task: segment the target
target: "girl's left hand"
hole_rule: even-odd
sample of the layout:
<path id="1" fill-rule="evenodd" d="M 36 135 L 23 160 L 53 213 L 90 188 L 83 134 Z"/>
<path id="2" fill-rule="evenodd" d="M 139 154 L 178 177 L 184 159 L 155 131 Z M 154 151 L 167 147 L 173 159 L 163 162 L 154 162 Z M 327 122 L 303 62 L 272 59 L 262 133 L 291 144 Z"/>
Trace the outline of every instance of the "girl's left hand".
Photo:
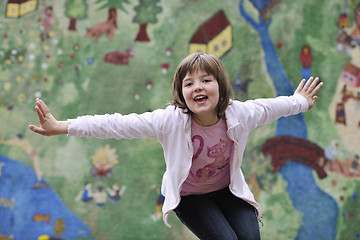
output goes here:
<path id="1" fill-rule="evenodd" d="M 307 101 L 309 106 L 308 110 L 310 110 L 312 108 L 316 101 L 318 97 L 316 95 L 323 85 L 323 82 L 320 82 L 318 85 L 319 79 L 317 76 L 314 80 L 314 77 L 310 77 L 305 84 L 306 79 L 302 79 L 295 92 L 305 97 Z"/>

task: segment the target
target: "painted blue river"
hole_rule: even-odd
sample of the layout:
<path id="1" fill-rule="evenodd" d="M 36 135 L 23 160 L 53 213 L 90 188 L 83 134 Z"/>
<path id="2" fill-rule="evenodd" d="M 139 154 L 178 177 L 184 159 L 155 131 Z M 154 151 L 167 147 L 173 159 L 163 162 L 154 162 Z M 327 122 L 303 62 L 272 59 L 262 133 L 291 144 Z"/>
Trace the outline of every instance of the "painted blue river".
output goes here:
<path id="1" fill-rule="evenodd" d="M 39 236 L 46 235 L 50 237 L 54 237 L 72 240 L 88 240 L 92 239 L 90 229 L 74 214 L 64 205 L 62 201 L 57 195 L 53 189 L 49 188 L 32 188 L 36 182 L 36 176 L 34 171 L 27 165 L 21 162 L 0 155 L 0 163 L 2 163 L 0 179 L 0 235 L 10 238 L 12 235 L 14 240 L 37 240 Z M 60 236 L 55 236 L 54 223 L 59 220 L 64 223 L 64 228 Z"/>
<path id="2" fill-rule="evenodd" d="M 336 239 L 337 230 L 336 229 L 336 224 L 338 216 L 338 206 L 334 199 L 319 188 L 316 183 L 313 174 L 314 170 L 303 164 L 298 162 L 288 162 L 282 166 L 279 172 L 281 175 L 288 183 L 287 190 L 294 206 L 298 210 L 302 212 L 303 216 L 303 224 L 298 233 L 297 240 L 304 239 L 308 240 L 329 239 Z"/>
<path id="3" fill-rule="evenodd" d="M 338 205 L 334 199 L 319 188 L 314 178 L 313 172 L 314 170 L 298 162 L 288 162 L 282 166 L 279 172 L 288 183 L 287 190 L 295 208 L 303 214 L 303 224 L 298 233 L 296 240 L 316 240 L 321 239 L 332 240 L 336 240 L 337 231 Z M 254 20 L 244 7 L 244 0 L 240 0 L 239 7 L 240 15 L 258 32 L 263 50 L 264 54 L 264 59 L 267 70 L 272 80 L 278 96 L 289 96 L 293 94 L 294 89 L 287 77 L 285 72 L 279 60 L 273 43 L 269 34 L 269 28 L 272 20 L 265 21 L 259 13 L 258 22 Z M 291 136 L 307 140 L 307 126 L 302 114 L 298 115 L 279 119 L 277 123 L 276 132 L 276 136 Z M 257 0 L 250 0 L 254 7 L 260 11 L 267 7 L 271 1 Z"/>

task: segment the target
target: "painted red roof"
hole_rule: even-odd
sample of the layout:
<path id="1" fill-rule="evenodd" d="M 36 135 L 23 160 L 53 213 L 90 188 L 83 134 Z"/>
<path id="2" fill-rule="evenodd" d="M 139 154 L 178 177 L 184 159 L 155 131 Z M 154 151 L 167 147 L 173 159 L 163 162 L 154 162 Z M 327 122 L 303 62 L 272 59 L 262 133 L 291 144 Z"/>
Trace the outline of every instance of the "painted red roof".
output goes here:
<path id="1" fill-rule="evenodd" d="M 360 76 L 360 68 L 359 68 L 351 63 L 352 62 L 346 62 L 346 64 L 344 66 L 343 71 L 344 71 L 353 75 L 357 77 Z"/>
<path id="2" fill-rule="evenodd" d="M 28 0 L 8 0 L 8 3 L 12 3 L 19 4 L 24 3 L 30 1 Z"/>
<path id="3" fill-rule="evenodd" d="M 216 36 L 228 26 L 230 25 L 230 23 L 227 18 L 223 10 L 220 10 L 214 15 L 204 23 L 200 26 L 199 26 L 197 30 L 193 36 L 190 41 L 190 43 L 207 43 L 211 40 Z"/>

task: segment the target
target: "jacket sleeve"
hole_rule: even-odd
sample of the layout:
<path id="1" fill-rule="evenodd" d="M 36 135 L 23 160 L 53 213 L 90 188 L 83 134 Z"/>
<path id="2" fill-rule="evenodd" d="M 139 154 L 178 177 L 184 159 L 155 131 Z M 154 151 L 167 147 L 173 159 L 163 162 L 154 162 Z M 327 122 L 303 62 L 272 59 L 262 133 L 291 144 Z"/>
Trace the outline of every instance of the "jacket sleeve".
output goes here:
<path id="1" fill-rule="evenodd" d="M 161 136 L 166 130 L 163 123 L 166 121 L 166 112 L 170 112 L 163 109 L 159 109 L 152 112 L 148 112 L 141 114 L 136 114 L 122 115 L 118 113 L 101 115 L 87 116 L 82 116 L 75 119 L 68 119 L 68 136 L 78 136 L 82 137 L 106 139 L 111 138 L 119 139 L 148 138 L 156 138 L 160 140 Z"/>
<path id="2" fill-rule="evenodd" d="M 237 113 L 238 117 L 242 119 L 242 123 L 252 130 L 253 129 L 260 125 L 266 124 L 279 118 L 298 114 L 299 113 L 308 111 L 308 104 L 306 99 L 302 95 L 298 94 L 295 94 L 291 96 L 282 96 L 274 98 L 259 99 L 253 100 L 249 100 L 243 103 L 234 101 L 234 103 L 239 105 L 238 111 Z"/>

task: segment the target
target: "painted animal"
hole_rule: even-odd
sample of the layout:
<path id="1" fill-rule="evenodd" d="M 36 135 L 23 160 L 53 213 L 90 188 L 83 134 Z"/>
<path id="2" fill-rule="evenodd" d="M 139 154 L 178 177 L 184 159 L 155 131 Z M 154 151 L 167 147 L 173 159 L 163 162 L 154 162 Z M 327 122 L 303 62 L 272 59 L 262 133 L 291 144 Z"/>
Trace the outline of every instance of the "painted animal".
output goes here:
<path id="1" fill-rule="evenodd" d="M 108 53 L 104 56 L 104 62 L 120 65 L 128 65 L 129 63 L 129 58 L 131 57 L 135 57 L 135 55 L 132 49 L 127 49 L 126 51 L 122 52 L 116 51 Z"/>

